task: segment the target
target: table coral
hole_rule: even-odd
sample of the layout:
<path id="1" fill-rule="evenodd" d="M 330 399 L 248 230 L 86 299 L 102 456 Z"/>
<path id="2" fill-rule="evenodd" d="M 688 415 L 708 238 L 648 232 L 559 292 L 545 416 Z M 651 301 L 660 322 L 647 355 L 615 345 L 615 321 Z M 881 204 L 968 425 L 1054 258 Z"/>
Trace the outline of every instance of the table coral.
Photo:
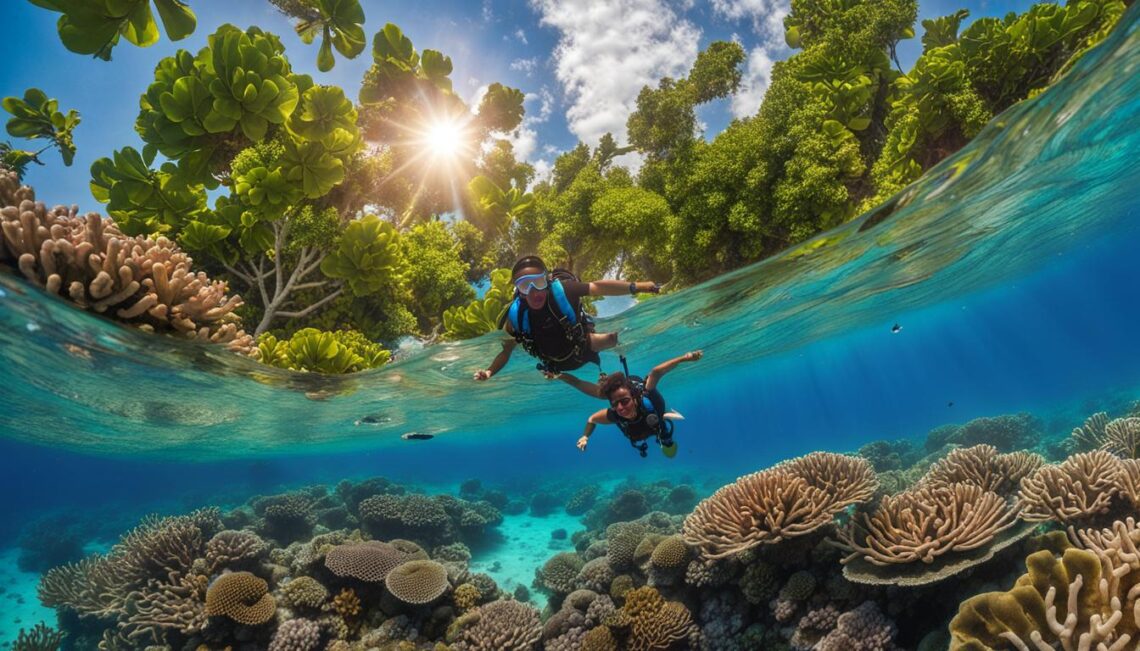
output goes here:
<path id="1" fill-rule="evenodd" d="M 385 579 L 385 586 L 392 595 L 405 604 L 418 605 L 430 603 L 439 597 L 450 587 L 448 582 L 446 568 L 437 562 L 428 560 L 416 560 L 403 563 L 392 570 Z"/>

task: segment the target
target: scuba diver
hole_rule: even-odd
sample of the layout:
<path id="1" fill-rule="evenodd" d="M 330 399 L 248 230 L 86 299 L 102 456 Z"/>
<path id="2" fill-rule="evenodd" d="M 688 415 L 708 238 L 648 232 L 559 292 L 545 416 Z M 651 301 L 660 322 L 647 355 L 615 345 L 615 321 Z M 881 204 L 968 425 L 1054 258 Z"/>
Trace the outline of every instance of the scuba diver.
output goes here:
<path id="1" fill-rule="evenodd" d="M 538 370 L 554 373 L 577 369 L 587 363 L 600 364 L 599 352 L 617 345 L 617 333 L 595 334 L 593 320 L 582 310 L 581 299 L 586 296 L 612 296 L 642 293 L 659 293 L 661 286 L 652 282 L 632 282 L 613 280 L 582 282 L 569 271 L 558 269 L 548 271 L 544 262 L 536 256 L 526 256 L 517 261 L 512 270 L 512 281 L 516 289 L 515 297 L 499 321 L 499 326 L 514 338 L 503 343 L 503 348 L 488 367 L 474 373 L 474 380 L 484 381 L 495 375 L 508 361 L 516 345 L 520 344 L 531 355 L 539 360 Z"/>
<path id="2" fill-rule="evenodd" d="M 673 439 L 673 421 L 684 419 L 679 413 L 667 409 L 663 396 L 657 389 L 662 377 L 683 362 L 694 362 L 703 358 L 703 351 L 697 350 L 656 365 L 645 379 L 629 375 L 624 355 L 621 360 L 624 371 L 610 375 L 598 383 L 588 383 L 568 374 L 547 374 L 551 378 L 557 378 L 577 388 L 588 395 L 608 400 L 611 407 L 596 412 L 588 418 L 583 435 L 578 439 L 577 448 L 585 452 L 590 437 L 598 424 L 615 424 L 642 457 L 646 457 L 649 437 L 655 437 L 666 457 L 672 458 L 678 449 Z"/>

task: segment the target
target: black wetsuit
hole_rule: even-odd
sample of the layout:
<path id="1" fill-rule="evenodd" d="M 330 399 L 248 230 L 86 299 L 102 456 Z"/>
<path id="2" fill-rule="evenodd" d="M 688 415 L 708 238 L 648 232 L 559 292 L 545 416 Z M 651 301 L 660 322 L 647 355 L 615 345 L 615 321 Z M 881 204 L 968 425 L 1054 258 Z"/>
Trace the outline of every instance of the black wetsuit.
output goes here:
<path id="1" fill-rule="evenodd" d="M 577 369 L 588 363 L 600 364 L 600 359 L 597 353 L 589 348 L 589 333 L 593 331 L 592 324 L 586 324 L 582 331 L 586 340 L 582 342 L 568 340 L 563 327 L 560 323 L 558 311 L 553 296 L 548 294 L 545 305 L 539 310 L 530 309 L 523 297 L 522 306 L 527 310 L 531 333 L 541 361 L 548 370 L 557 372 L 570 371 Z M 589 294 L 589 283 L 564 280 L 561 283 L 567 299 L 576 313 L 580 313 L 580 299 Z"/>
<path id="2" fill-rule="evenodd" d="M 644 391 L 643 396 L 648 399 L 653 407 L 652 415 L 656 416 L 656 425 L 650 425 L 649 420 L 650 413 L 638 399 L 638 416 L 634 419 L 625 419 L 612 407 L 607 409 L 606 418 L 617 426 L 636 448 L 639 443 L 655 436 L 659 438 L 662 444 L 668 446 L 672 439 L 672 428 L 663 415 L 668 412 L 663 397 L 657 389 Z"/>

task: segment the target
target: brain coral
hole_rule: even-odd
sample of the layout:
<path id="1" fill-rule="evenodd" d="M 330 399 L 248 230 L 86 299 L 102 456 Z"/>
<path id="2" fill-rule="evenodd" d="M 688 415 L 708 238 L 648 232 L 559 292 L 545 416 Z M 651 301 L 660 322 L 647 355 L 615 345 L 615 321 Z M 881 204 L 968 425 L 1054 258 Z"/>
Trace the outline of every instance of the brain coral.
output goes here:
<path id="1" fill-rule="evenodd" d="M 327 551 L 325 558 L 325 566 L 336 575 L 340 577 L 349 577 L 372 583 L 382 582 L 391 571 L 406 560 L 406 554 L 389 544 L 377 541 L 369 541 L 362 543 L 338 545 Z"/>
<path id="2" fill-rule="evenodd" d="M 317 651 L 320 642 L 321 632 L 318 623 L 307 619 L 293 619 L 283 623 L 274 635 L 267 651 Z"/>
<path id="3" fill-rule="evenodd" d="M 538 611 L 533 608 L 515 601 L 498 600 L 476 608 L 479 617 L 470 619 L 471 624 L 459 630 L 451 647 L 455 651 L 533 651 L 542 637 L 542 627 Z"/>
<path id="4" fill-rule="evenodd" d="M 613 569 L 619 571 L 630 565 L 633 561 L 635 552 L 646 532 L 645 527 L 638 523 L 616 523 L 606 527 L 606 538 L 608 542 L 607 553 L 607 560 Z"/>
<path id="5" fill-rule="evenodd" d="M 427 560 L 415 560 L 404 563 L 389 572 L 385 580 L 385 585 L 391 594 L 404 603 L 415 605 L 430 603 L 443 594 L 449 587 L 446 568 L 438 562 Z"/>
<path id="6" fill-rule="evenodd" d="M 650 561 L 654 567 L 664 569 L 675 569 L 683 566 L 689 560 L 689 548 L 680 536 L 675 535 L 664 538 L 653 550 Z"/>
<path id="7" fill-rule="evenodd" d="M 722 558 L 765 543 L 772 543 L 807 534 L 830 522 L 834 515 L 848 506 L 869 499 L 878 485 L 870 465 L 865 459 L 829 453 L 814 453 L 769 469 L 748 475 L 720 489 L 711 497 L 702 501 L 686 519 L 682 529 L 685 542 L 698 547 L 705 558 Z"/>
<path id="8" fill-rule="evenodd" d="M 250 625 L 261 625 L 273 618 L 276 607 L 275 600 L 268 592 L 268 586 L 264 580 L 248 572 L 235 572 L 220 576 L 209 586 L 206 596 L 206 613 L 211 616 L 224 615 L 241 624 Z"/>
<path id="9" fill-rule="evenodd" d="M 552 592 L 564 594 L 572 592 L 575 588 L 575 581 L 579 571 L 583 569 L 584 564 L 577 554 L 570 552 L 562 552 L 549 559 L 540 570 L 541 578 L 543 585 Z"/>
<path id="10" fill-rule="evenodd" d="M 328 590 L 314 578 L 306 576 L 296 578 L 281 586 L 280 590 L 283 602 L 288 606 L 295 608 L 319 609 L 328 598 L 329 594 Z"/>

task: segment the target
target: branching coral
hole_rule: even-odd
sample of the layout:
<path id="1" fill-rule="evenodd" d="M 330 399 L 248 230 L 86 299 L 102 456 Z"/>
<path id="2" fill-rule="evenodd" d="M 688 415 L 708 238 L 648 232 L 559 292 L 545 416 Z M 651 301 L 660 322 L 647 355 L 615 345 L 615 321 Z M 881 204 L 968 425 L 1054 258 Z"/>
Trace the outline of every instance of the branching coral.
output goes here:
<path id="1" fill-rule="evenodd" d="M 1030 649 L 1124 649 L 1140 632 L 1140 559 L 1119 553 L 1111 546 L 1104 551 L 1067 549 L 1059 559 L 1049 550 L 1038 551 L 1026 558 L 1026 572 L 1008 592 L 992 592 L 976 596 L 963 603 L 950 626 L 952 637 L 951 651 L 985 651 L 1013 648 L 1023 651 Z"/>
<path id="2" fill-rule="evenodd" d="M 302 619 L 293 619 L 283 623 L 278 629 L 268 647 L 268 651 L 315 651 L 319 647 L 321 635 L 320 625 L 312 620 Z"/>
<path id="3" fill-rule="evenodd" d="M 35 200 L 31 189 L 3 198 L 20 201 L 16 206 L 5 201 L 0 213 L 0 261 L 14 261 L 21 274 L 51 293 L 65 295 L 80 306 L 150 330 L 170 332 L 203 341 L 228 344 L 229 349 L 248 354 L 253 349 L 253 339 L 239 328 L 240 320 L 233 311 L 243 304 L 238 295 L 228 296 L 225 282 L 211 281 L 205 273 L 192 271 L 192 259 L 167 238 L 126 237 L 113 223 L 92 212 L 81 218 L 75 209 L 57 207 L 49 210 Z M 10 172 L 0 171 L 0 175 L 8 176 Z"/>
<path id="4" fill-rule="evenodd" d="M 648 651 L 660 649 L 670 649 L 675 644 L 687 639 L 694 633 L 695 627 L 691 614 L 685 606 L 678 602 L 666 602 L 657 590 L 651 587 L 643 587 L 632 591 L 626 595 L 626 602 L 621 611 L 630 618 L 630 632 L 627 647 L 632 651 Z"/>
<path id="5" fill-rule="evenodd" d="M 251 532 L 226 530 L 218 533 L 207 542 L 205 558 L 210 573 L 215 573 L 223 569 L 235 570 L 255 562 L 266 552 L 267 548 L 263 540 Z"/>
<path id="6" fill-rule="evenodd" d="M 80 615 L 115 618 L 124 613 L 127 599 L 133 591 L 142 589 L 151 579 L 160 583 L 178 583 L 178 577 L 188 574 L 194 561 L 204 553 L 204 542 L 221 527 L 218 509 L 203 509 L 189 515 L 164 518 L 149 516 L 137 527 L 124 535 L 108 554 L 91 556 L 76 563 L 52 569 L 42 577 L 39 587 L 39 598 L 47 607 L 69 607 Z"/>
<path id="7" fill-rule="evenodd" d="M 57 651 L 65 635 L 62 631 L 57 631 L 40 622 L 29 631 L 20 629 L 11 651 Z"/>
<path id="8" fill-rule="evenodd" d="M 1021 517 L 1032 522 L 1055 520 L 1065 525 L 1098 514 L 1106 512 L 1124 484 L 1124 470 L 1119 459 L 1108 452 L 1098 450 L 1071 456 L 1062 464 L 1045 466 L 1022 480 L 1019 496 L 1022 504 Z"/>
<path id="9" fill-rule="evenodd" d="M 878 485 L 869 462 L 863 459 L 828 453 L 815 453 L 770 469 L 748 475 L 720 489 L 712 496 L 699 504 L 682 526 L 685 542 L 698 548 L 705 558 L 722 558 L 762 544 L 773 543 L 807 534 L 830 522 L 834 515 L 848 506 L 870 499 Z"/>
<path id="10" fill-rule="evenodd" d="M 457 651 L 533 651 L 541 638 L 543 630 L 538 611 L 531 607 L 516 601 L 507 601 L 499 600 L 476 608 L 466 620 L 467 626 L 462 627 L 456 634 L 451 648 Z"/>
<path id="11" fill-rule="evenodd" d="M 925 485 L 944 485 L 956 483 L 972 484 L 986 491 L 991 491 L 1004 496 L 1010 495 L 1016 491 L 1020 480 L 1035 471 L 1044 464 L 1044 459 L 1039 455 L 1026 452 L 1018 452 L 1007 454 L 1000 454 L 996 448 L 990 445 L 981 444 L 966 448 L 960 448 L 952 451 L 944 458 L 935 463 L 927 474 L 920 482 Z"/>
<path id="12" fill-rule="evenodd" d="M 1016 511 L 1002 495 L 965 483 L 929 484 L 895 496 L 886 496 L 872 513 L 855 517 L 839 534 L 844 547 L 852 553 L 844 560 L 844 574 L 849 580 L 862 583 L 886 583 L 917 585 L 938 581 L 991 558 L 994 552 L 1028 534 L 1030 527 L 1020 527 L 1007 536 L 1002 534 L 1017 525 Z"/>

